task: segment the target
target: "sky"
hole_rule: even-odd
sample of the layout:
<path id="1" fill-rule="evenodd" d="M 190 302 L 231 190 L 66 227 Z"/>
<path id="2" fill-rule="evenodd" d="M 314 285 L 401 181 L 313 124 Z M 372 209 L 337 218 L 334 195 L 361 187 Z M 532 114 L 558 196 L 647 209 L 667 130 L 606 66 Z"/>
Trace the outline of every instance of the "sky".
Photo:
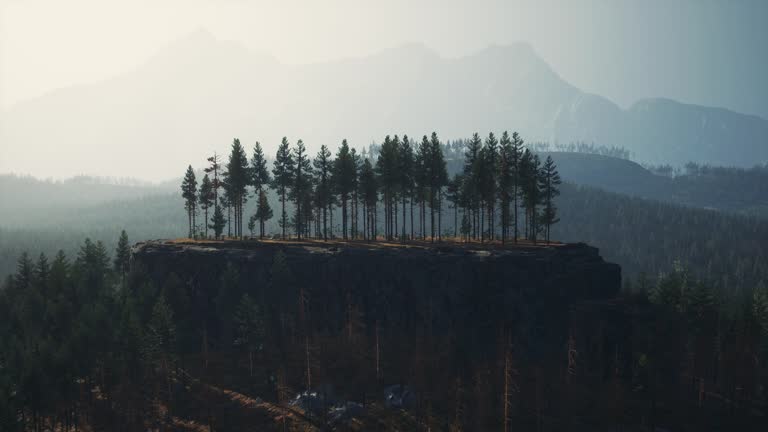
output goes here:
<path id="1" fill-rule="evenodd" d="M 269 54 L 286 63 L 303 64 L 364 55 L 407 43 L 419 42 L 447 57 L 460 57 L 491 45 L 527 41 L 565 80 L 587 92 L 600 94 L 625 107 L 645 97 L 664 97 L 690 103 L 723 107 L 768 118 L 768 0 L 719 1 L 707 0 L 535 0 L 390 0 L 385 2 L 362 0 L 64 0 L 0 0 L 0 109 L 58 88 L 103 80 L 134 69 L 168 43 L 202 27 L 223 40 L 236 40 L 252 50 Z"/>

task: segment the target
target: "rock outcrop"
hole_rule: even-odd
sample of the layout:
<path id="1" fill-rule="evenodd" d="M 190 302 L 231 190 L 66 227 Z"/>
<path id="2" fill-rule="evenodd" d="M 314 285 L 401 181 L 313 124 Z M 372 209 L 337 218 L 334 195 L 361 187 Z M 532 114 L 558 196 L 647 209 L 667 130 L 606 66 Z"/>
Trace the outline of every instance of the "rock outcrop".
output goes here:
<path id="1" fill-rule="evenodd" d="M 133 247 L 133 266 L 141 266 L 159 288 L 172 272 L 186 283 L 192 299 L 206 299 L 214 304 L 224 272 L 234 270 L 243 289 L 270 306 L 280 307 L 297 312 L 299 291 L 309 299 L 306 306 L 316 329 L 342 329 L 348 319 L 348 309 L 353 305 L 369 329 L 373 323 L 410 332 L 426 329 L 437 334 L 444 333 L 463 334 L 473 349 L 482 350 L 482 344 L 491 344 L 504 328 L 513 328 L 518 344 L 524 344 L 527 354 L 535 357 L 544 356 L 549 349 L 559 349 L 567 335 L 569 307 L 577 302 L 611 299 L 617 294 L 621 284 L 620 266 L 603 261 L 596 248 L 583 244 L 499 248 L 457 245 L 413 246 L 356 243 L 286 242 L 201 242 L 147 241 Z M 273 284 L 275 259 L 279 251 L 283 253 L 290 273 L 280 287 Z"/>

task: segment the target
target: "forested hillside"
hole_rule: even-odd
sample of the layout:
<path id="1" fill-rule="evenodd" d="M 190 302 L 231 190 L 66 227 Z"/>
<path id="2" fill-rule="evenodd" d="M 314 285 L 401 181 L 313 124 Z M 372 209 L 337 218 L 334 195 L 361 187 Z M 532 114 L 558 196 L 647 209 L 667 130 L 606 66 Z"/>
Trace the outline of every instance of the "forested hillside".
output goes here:
<path id="1" fill-rule="evenodd" d="M 768 267 L 761 263 L 768 262 L 768 222 L 764 219 L 739 216 L 717 211 L 692 208 L 624 196 L 589 187 L 581 187 L 565 183 L 557 200 L 561 221 L 553 227 L 552 239 L 560 241 L 583 241 L 598 247 L 606 258 L 621 265 L 625 275 L 632 276 L 644 272 L 651 276 L 670 271 L 674 261 L 678 260 L 689 266 L 692 272 L 722 284 L 730 288 L 749 289 L 761 280 L 768 281 Z M 185 235 L 187 229 L 182 200 L 177 194 L 117 202 L 75 210 L 50 210 L 41 215 L 30 214 L 30 221 L 39 216 L 40 225 L 25 229 L 0 227 L 0 273 L 3 277 L 14 271 L 17 258 L 26 250 L 34 257 L 42 251 L 52 257 L 60 248 L 72 254 L 85 237 L 103 241 L 108 248 L 114 248 L 120 229 L 128 229 L 134 239 L 171 238 Z M 448 208 L 443 223 L 447 235 L 454 235 L 453 209 Z M 274 233 L 280 228 L 273 218 L 266 225 L 267 232 Z M 252 200 L 246 204 L 245 214 L 253 214 L 257 208 Z M 273 195 L 270 199 L 273 209 L 280 205 Z M 335 221 L 341 216 L 337 208 Z"/>

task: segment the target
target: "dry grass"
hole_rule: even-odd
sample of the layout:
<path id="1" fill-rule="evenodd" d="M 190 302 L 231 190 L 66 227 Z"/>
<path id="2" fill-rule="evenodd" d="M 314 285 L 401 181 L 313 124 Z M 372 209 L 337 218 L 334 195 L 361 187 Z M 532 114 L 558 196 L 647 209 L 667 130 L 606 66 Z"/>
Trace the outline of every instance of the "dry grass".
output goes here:
<path id="1" fill-rule="evenodd" d="M 371 249 L 403 249 L 416 248 L 423 249 L 446 248 L 476 249 L 493 250 L 506 250 L 557 247 L 565 245 L 565 243 L 540 241 L 536 243 L 520 238 L 517 243 L 509 241 L 503 245 L 500 240 L 487 241 L 481 242 L 477 240 L 466 241 L 451 237 L 445 237 L 440 241 L 432 242 L 428 240 L 417 239 L 404 242 L 387 240 L 380 236 L 376 241 L 358 240 L 348 240 L 334 239 L 326 241 L 318 239 L 267 239 L 247 238 L 242 240 L 234 238 L 228 238 L 220 240 L 181 238 L 167 240 L 163 241 L 170 244 L 193 245 L 216 247 L 238 247 L 247 249 L 264 245 L 306 246 L 330 248 L 337 247 L 353 247 Z"/>

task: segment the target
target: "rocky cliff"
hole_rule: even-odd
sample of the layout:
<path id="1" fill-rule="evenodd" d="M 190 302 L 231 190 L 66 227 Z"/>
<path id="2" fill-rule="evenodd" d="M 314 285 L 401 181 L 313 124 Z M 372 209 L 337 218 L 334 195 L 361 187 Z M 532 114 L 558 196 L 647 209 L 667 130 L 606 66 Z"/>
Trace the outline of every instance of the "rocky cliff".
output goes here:
<path id="1" fill-rule="evenodd" d="M 305 307 L 315 329 L 342 329 L 349 318 L 348 310 L 353 304 L 367 328 L 373 328 L 373 323 L 410 332 L 425 329 L 435 333 L 467 334 L 469 344 L 476 345 L 485 337 L 489 343 L 505 328 L 512 328 L 531 356 L 548 345 L 556 349 L 565 338 L 569 306 L 580 301 L 610 299 L 617 295 L 621 282 L 620 266 L 603 261 L 596 248 L 583 244 L 543 246 L 520 246 L 507 249 L 453 245 L 432 247 L 428 245 L 410 246 L 356 243 L 280 242 L 217 242 L 191 243 L 164 241 L 149 241 L 135 245 L 133 252 L 133 265 L 142 267 L 156 286 L 161 287 L 172 272 L 186 283 L 191 298 L 215 303 L 224 273 L 234 271 L 242 289 L 264 302 L 266 307 L 277 307 L 299 314 L 298 308 Z M 289 274 L 276 284 L 276 255 L 281 252 Z M 533 342 L 534 338 L 540 341 L 551 341 L 553 345 Z"/>

